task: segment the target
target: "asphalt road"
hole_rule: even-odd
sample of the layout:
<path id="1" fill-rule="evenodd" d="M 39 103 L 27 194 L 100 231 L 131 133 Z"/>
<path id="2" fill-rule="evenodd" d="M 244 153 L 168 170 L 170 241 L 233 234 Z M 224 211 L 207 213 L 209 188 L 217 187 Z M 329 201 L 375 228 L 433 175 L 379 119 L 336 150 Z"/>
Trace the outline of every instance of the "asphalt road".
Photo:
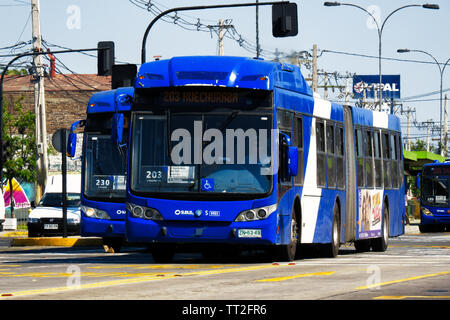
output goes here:
<path id="1" fill-rule="evenodd" d="M 142 247 L 125 247 L 121 253 L 107 253 L 100 247 L 0 247 L 0 300 L 180 300 L 222 300 L 238 301 L 251 300 L 257 305 L 266 300 L 418 300 L 450 300 L 450 232 L 421 234 L 410 229 L 408 233 L 400 237 L 390 239 L 389 249 L 382 253 L 375 252 L 357 253 L 351 245 L 342 247 L 338 258 L 332 259 L 319 257 L 313 249 L 307 252 L 302 259 L 289 263 L 268 260 L 263 252 L 246 252 L 237 259 L 205 260 L 199 253 L 178 252 L 171 264 L 154 264 L 151 254 Z M 233 311 L 223 309 L 228 307 L 224 304 L 221 312 Z"/>

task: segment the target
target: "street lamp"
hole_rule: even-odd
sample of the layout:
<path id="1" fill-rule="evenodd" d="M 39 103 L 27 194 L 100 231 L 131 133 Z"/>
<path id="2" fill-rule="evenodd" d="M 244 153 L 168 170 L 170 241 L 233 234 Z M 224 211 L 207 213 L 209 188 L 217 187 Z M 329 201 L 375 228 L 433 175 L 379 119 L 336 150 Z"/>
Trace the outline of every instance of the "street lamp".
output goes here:
<path id="1" fill-rule="evenodd" d="M 348 6 L 355 7 L 365 12 L 372 18 L 375 23 L 377 27 L 379 43 L 378 46 L 379 50 L 378 51 L 379 76 L 379 84 L 378 88 L 379 92 L 379 109 L 381 112 L 382 95 L 383 87 L 382 83 L 381 60 L 381 55 L 382 49 L 381 44 L 382 34 L 385 24 L 390 17 L 395 13 L 403 9 L 410 7 L 421 7 L 427 9 L 439 9 L 439 6 L 436 4 L 425 4 L 421 5 L 417 4 L 403 6 L 391 12 L 384 20 L 380 26 L 376 18 L 368 11 L 362 7 L 357 5 L 348 3 L 332 2 L 324 2 L 324 6 L 330 7 L 343 6 Z"/>
<path id="2" fill-rule="evenodd" d="M 450 61 L 450 58 L 444 63 L 443 68 L 441 65 L 434 56 L 427 52 L 422 50 L 403 49 L 399 49 L 398 48 L 397 53 L 399 53 L 418 52 L 423 53 L 431 57 L 437 65 L 439 69 L 440 77 L 440 141 L 439 139 L 440 143 L 439 150 L 440 148 L 440 154 L 442 155 L 443 144 L 442 141 L 442 108 L 443 80 L 443 76 L 445 69 L 447 65 Z"/>

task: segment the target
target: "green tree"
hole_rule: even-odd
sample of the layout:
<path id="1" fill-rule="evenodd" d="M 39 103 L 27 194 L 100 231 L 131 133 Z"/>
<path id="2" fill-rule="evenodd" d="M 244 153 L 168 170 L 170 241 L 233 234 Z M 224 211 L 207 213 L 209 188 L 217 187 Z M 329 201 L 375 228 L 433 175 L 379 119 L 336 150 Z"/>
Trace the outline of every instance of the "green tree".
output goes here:
<path id="1" fill-rule="evenodd" d="M 6 150 L 8 155 L 3 161 L 3 176 L 10 181 L 14 178 L 29 182 L 35 181 L 36 175 L 36 153 L 35 130 L 35 117 L 34 112 L 28 111 L 24 111 L 23 102 L 23 96 L 14 102 L 14 107 L 9 109 L 6 100 L 3 106 L 3 125 L 2 140 L 7 146 Z M 13 212 L 13 202 L 12 200 L 11 212 Z M 9 111 L 13 108 L 13 113 Z"/>

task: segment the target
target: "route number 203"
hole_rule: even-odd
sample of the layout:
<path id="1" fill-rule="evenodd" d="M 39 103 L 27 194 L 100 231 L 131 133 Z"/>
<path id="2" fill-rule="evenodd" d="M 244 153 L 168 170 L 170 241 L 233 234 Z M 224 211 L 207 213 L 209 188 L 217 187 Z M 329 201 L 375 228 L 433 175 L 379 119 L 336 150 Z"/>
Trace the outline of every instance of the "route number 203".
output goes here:
<path id="1" fill-rule="evenodd" d="M 156 171 L 147 170 L 149 171 L 146 171 L 146 179 L 149 180 L 161 180 L 163 175 L 163 172 L 158 170 L 159 171 L 154 170 Z"/>

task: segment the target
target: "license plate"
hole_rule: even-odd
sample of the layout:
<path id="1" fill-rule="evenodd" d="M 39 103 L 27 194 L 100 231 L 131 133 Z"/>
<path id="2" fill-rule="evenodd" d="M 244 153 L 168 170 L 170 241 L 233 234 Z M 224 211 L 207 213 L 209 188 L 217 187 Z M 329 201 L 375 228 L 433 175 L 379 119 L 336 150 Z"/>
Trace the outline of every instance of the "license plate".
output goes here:
<path id="1" fill-rule="evenodd" d="M 259 229 L 239 229 L 238 232 L 238 237 L 241 238 L 261 238 L 261 230 Z"/>
<path id="2" fill-rule="evenodd" d="M 58 228 L 58 224 L 44 224 L 44 229 L 49 230 L 57 230 Z"/>

